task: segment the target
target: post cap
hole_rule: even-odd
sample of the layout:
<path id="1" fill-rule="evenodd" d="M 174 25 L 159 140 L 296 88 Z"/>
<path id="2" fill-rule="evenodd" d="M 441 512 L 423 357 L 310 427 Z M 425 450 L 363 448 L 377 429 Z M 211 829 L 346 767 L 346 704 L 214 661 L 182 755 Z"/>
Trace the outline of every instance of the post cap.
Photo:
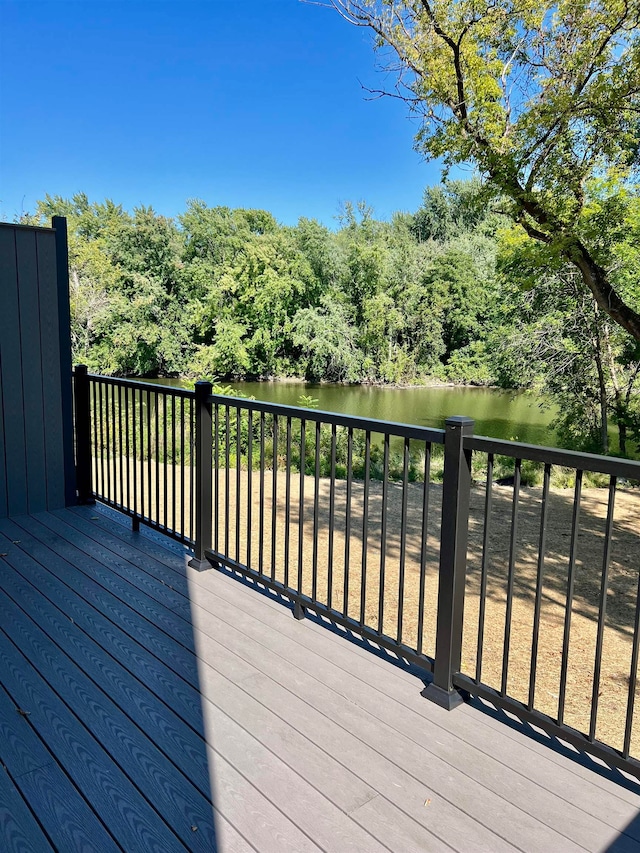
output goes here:
<path id="1" fill-rule="evenodd" d="M 451 416 L 446 418 L 445 423 L 446 427 L 451 428 L 458 428 L 467 431 L 472 431 L 475 424 L 475 420 L 466 416 L 456 415 L 458 416 Z"/>
<path id="2" fill-rule="evenodd" d="M 207 397 L 211 395 L 213 386 L 212 387 L 212 383 L 206 380 L 200 380 L 195 383 L 195 390 L 196 396 L 201 397 Z"/>

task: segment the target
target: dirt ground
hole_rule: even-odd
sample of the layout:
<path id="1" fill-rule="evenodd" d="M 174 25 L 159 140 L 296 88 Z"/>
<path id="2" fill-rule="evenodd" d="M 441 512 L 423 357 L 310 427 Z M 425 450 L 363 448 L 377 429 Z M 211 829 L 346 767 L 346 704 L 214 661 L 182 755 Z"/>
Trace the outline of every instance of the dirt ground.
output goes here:
<path id="1" fill-rule="evenodd" d="M 346 481 L 336 481 L 332 508 L 330 480 L 292 474 L 288 484 L 284 471 L 277 471 L 275 483 L 271 472 L 218 471 L 214 508 L 214 548 L 293 587 L 300 577 L 303 592 L 342 611 L 346 599 L 346 613 L 430 656 L 434 655 L 441 511 L 441 485 L 429 484 L 426 537 L 423 533 L 424 485 L 409 484 L 404 496 L 401 484 L 388 484 L 386 523 L 382 523 L 383 484 L 370 483 L 367 512 L 363 482 L 354 482 L 348 506 Z M 629 687 L 640 568 L 640 489 L 617 490 L 604 619 L 602 623 L 602 664 L 598 690 L 597 739 L 622 749 Z M 584 732 L 589 732 L 602 577 L 608 493 L 607 489 L 583 489 L 580 506 L 573 597 L 570 619 L 564 721 Z M 534 706 L 557 719 L 565 625 L 573 495 L 573 489 L 551 489 L 546 527 L 538 656 Z M 507 694 L 520 701 L 528 702 L 540 529 L 541 488 L 520 489 L 515 547 Z M 482 682 L 501 690 L 513 497 L 511 486 L 494 486 L 488 533 L 486 595 L 483 637 Z M 473 486 L 471 498 L 462 670 L 473 678 L 476 673 L 485 505 L 484 487 Z M 190 487 L 185 478 L 185 517 L 173 517 L 174 471 L 169 467 L 165 494 L 164 469 L 157 482 L 152 471 L 151 491 L 153 511 L 159 494 L 160 521 L 170 527 L 188 529 Z M 631 755 L 640 756 L 640 700 L 635 708 Z M 181 504 L 180 472 L 175 473 L 176 506 Z M 424 616 L 419 626 L 420 596 L 424 596 Z M 379 600 L 380 578 L 384 575 L 382 608 Z M 406 502 L 406 525 L 402 528 L 402 502 Z M 360 592 L 364 566 L 366 591 Z M 398 604 L 403 601 L 401 620 Z"/>

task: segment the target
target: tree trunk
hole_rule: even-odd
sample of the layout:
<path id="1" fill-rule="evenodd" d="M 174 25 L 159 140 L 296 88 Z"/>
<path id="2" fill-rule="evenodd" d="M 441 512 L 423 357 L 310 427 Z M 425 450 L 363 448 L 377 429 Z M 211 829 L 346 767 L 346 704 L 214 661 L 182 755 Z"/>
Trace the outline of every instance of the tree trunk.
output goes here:
<path id="1" fill-rule="evenodd" d="M 598 325 L 597 309 L 593 306 L 596 313 L 594 320 L 594 333 L 592 339 L 592 344 L 597 371 L 598 379 L 600 418 L 600 432 L 602 452 L 606 455 L 609 451 L 608 430 L 608 408 L 607 389 L 602 354 L 602 343 Z"/>
<path id="2" fill-rule="evenodd" d="M 581 241 L 576 238 L 564 251 L 565 256 L 579 269 L 584 283 L 593 295 L 598 307 L 604 312 L 610 316 L 613 321 L 628 332 L 636 340 L 640 341 L 640 315 L 624 302 L 612 285 L 606 271 L 597 264 Z"/>
<path id="3" fill-rule="evenodd" d="M 623 417 L 618 417 L 618 425 L 619 447 L 620 454 L 626 456 L 627 452 L 626 440 L 627 438 L 627 426 L 625 421 Z"/>

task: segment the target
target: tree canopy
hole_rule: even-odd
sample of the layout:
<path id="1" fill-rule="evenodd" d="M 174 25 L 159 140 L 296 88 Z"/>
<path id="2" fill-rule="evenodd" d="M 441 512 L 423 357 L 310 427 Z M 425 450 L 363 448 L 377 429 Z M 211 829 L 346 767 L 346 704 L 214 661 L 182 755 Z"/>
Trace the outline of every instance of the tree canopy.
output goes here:
<path id="1" fill-rule="evenodd" d="M 180 376 L 226 382 L 241 378 L 295 376 L 314 381 L 408 383 L 438 380 L 531 389 L 560 405 L 558 428 L 569 445 L 606 451 L 610 421 L 618 425 L 621 450 L 640 440 L 640 400 L 636 388 L 640 374 L 640 344 L 596 308 L 574 265 L 488 206 L 481 181 L 450 181 L 426 189 L 422 205 L 414 213 L 396 213 L 390 221 L 379 221 L 367 204 L 345 204 L 335 230 L 303 217 L 295 226 L 281 226 L 268 211 L 211 207 L 195 199 L 175 221 L 143 205 L 130 213 L 112 201 L 92 202 L 82 193 L 68 199 L 47 196 L 37 207 L 42 220 L 56 214 L 68 216 L 73 358 L 100 373 L 139 376 Z M 610 259 L 612 281 L 623 291 L 640 279 L 640 196 L 629 189 L 618 192 L 614 203 L 607 187 L 592 185 L 585 199 L 584 225 L 602 256 Z"/>
<path id="2" fill-rule="evenodd" d="M 597 183 L 608 230 L 624 227 L 626 211 L 618 198 L 627 191 L 640 162 L 640 0 L 567 0 L 551 4 L 530 0 L 330 0 L 351 23 L 372 29 L 386 68 L 398 73 L 394 95 L 403 98 L 422 119 L 415 146 L 429 158 L 443 158 L 446 165 L 474 163 L 490 191 L 501 197 L 503 208 L 530 238 L 546 245 L 549 255 L 562 258 L 577 270 L 583 288 L 592 294 L 599 308 L 634 338 L 640 341 L 640 282 L 622 282 L 613 275 L 616 260 L 601 246 L 600 233 L 593 233 L 590 206 Z"/>

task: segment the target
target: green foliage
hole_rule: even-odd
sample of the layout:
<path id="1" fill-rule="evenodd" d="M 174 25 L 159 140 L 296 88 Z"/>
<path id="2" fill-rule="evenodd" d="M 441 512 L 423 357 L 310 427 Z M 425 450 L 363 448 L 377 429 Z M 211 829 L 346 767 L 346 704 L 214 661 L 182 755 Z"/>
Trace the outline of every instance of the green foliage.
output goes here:
<path id="1" fill-rule="evenodd" d="M 621 283 L 609 245 L 625 242 L 615 228 L 625 217 L 625 196 L 620 189 L 632 181 L 640 163 L 640 87 L 640 27 L 637 2 L 598 0 L 592 2 L 524 0 L 517 4 L 501 0 L 331 0 L 355 25 L 369 27 L 397 80 L 392 95 L 402 97 L 421 120 L 415 148 L 430 159 L 443 158 L 446 167 L 472 163 L 485 179 L 484 198 L 494 196 L 527 238 L 543 245 L 549 255 L 573 266 L 583 293 L 593 295 L 600 310 L 640 342 L 640 292 Z M 458 194 L 461 204 L 451 206 L 451 186 L 427 189 L 423 206 L 413 218 L 412 229 L 419 240 L 447 241 L 461 225 L 476 228 L 481 210 L 479 193 Z M 587 188 L 597 179 L 604 184 L 597 217 Z"/>
<path id="2" fill-rule="evenodd" d="M 317 408 L 319 402 L 318 398 L 315 398 L 311 395 L 300 395 L 297 402 L 297 406 L 301 408 L 306 408 L 313 409 Z"/>
<path id="3" fill-rule="evenodd" d="M 81 193 L 70 199 L 46 197 L 37 208 L 41 219 L 57 213 L 68 216 L 73 356 L 94 371 L 119 375 L 180 375 L 222 383 L 244 378 L 294 375 L 311 381 L 417 383 L 432 379 L 537 390 L 559 404 L 561 413 L 555 425 L 569 446 L 607 450 L 606 420 L 617 427 L 621 452 L 630 452 L 640 440 L 640 404 L 635 384 L 640 371 L 638 343 L 600 315 L 580 288 L 574 268 L 555 247 L 530 240 L 519 227 L 509 225 L 479 180 L 449 182 L 426 191 L 424 203 L 416 214 L 395 214 L 390 222 L 379 221 L 365 204 L 345 204 L 339 229 L 331 231 L 313 220 L 302 219 L 295 227 L 282 227 L 265 211 L 211 207 L 193 200 L 176 223 L 143 206 L 129 213 L 111 201 L 95 204 Z M 635 294 L 640 278 L 640 199 L 637 189 L 603 178 L 589 184 L 580 226 L 597 247 L 599 261 L 614 270 L 616 286 L 626 294 Z M 339 433 L 338 467 L 346 465 L 346 438 Z M 391 460 L 392 478 L 397 474 L 396 460 Z M 379 463 L 375 450 L 372 459 L 373 471 Z"/>

